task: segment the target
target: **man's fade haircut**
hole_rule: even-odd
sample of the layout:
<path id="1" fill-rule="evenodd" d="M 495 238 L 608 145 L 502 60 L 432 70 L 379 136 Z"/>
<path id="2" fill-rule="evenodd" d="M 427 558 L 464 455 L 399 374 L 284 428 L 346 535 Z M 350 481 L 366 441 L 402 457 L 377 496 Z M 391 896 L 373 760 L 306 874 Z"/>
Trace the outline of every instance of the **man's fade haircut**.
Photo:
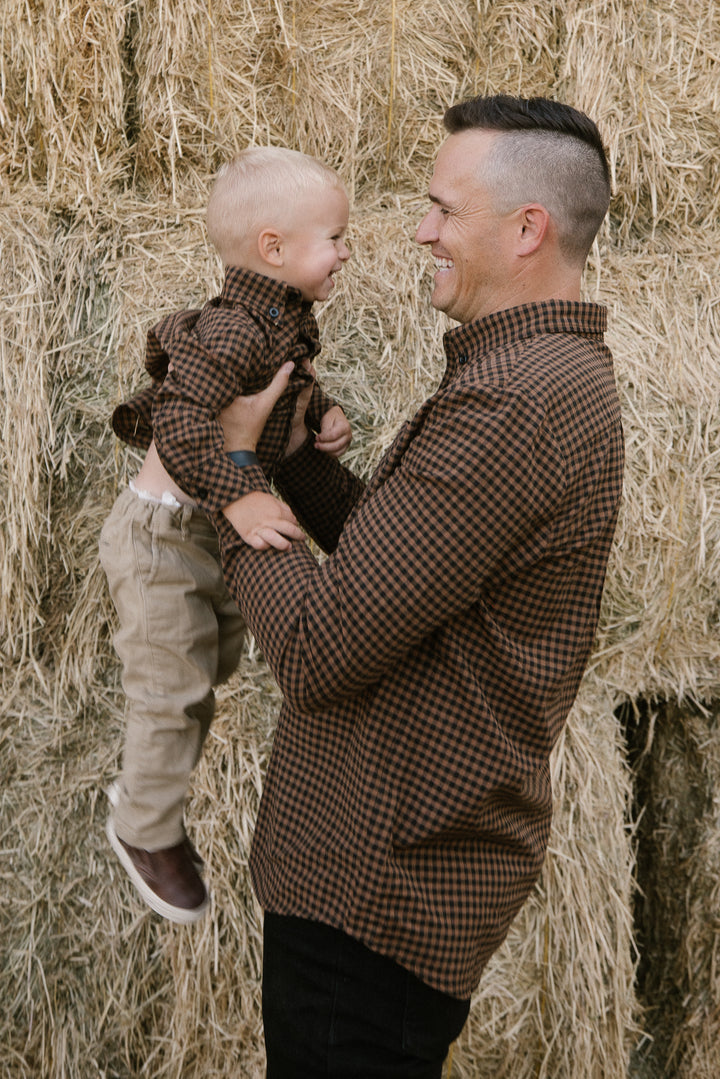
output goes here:
<path id="1" fill-rule="evenodd" d="M 330 166 L 306 154 L 283 147 L 247 147 L 221 167 L 216 175 L 209 197 L 206 218 L 209 238 L 224 261 L 228 252 L 235 249 L 264 227 L 283 224 L 292 217 L 299 199 L 309 191 L 321 192 L 324 185 L 344 188 L 339 176 Z"/>
<path id="2" fill-rule="evenodd" d="M 444 115 L 444 125 L 450 134 L 476 129 L 498 132 L 502 137 L 497 140 L 478 178 L 490 191 L 498 211 L 504 213 L 533 202 L 543 205 L 556 223 L 561 251 L 571 261 L 583 265 L 609 206 L 611 195 L 610 173 L 605 149 L 597 126 L 587 115 L 567 105 L 541 97 L 525 99 L 506 95 L 472 97 L 449 108 Z"/>

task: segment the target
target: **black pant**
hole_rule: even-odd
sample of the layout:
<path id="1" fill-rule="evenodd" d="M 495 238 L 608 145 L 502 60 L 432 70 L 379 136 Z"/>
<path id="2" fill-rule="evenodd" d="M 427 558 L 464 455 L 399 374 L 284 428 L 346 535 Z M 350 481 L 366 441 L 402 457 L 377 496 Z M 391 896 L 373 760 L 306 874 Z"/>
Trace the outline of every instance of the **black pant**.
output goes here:
<path id="1" fill-rule="evenodd" d="M 462 1030 L 471 1002 L 458 1000 L 426 985 L 411 973 L 338 930 L 316 922 L 267 913 L 265 917 L 263 976 L 263 1015 L 269 1079 L 407 1079 L 439 1079 L 449 1046 Z"/>

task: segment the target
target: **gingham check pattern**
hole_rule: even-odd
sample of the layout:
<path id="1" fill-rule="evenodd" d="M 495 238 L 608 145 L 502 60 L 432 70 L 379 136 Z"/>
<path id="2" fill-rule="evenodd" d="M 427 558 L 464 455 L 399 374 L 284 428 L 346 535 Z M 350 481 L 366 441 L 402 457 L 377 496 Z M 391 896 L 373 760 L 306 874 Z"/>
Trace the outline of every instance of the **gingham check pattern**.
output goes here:
<path id="1" fill-rule="evenodd" d="M 452 330 L 446 337 L 447 368 L 438 390 L 402 428 L 365 490 L 340 464 L 307 445 L 280 468 L 276 480 L 309 529 L 333 553 L 319 565 L 303 543 L 286 553 L 251 551 L 220 520 L 227 579 L 285 695 L 254 837 L 251 866 L 257 897 L 267 910 L 319 920 L 343 929 L 449 994 L 467 999 L 540 873 L 552 817 L 548 757 L 575 696 L 592 645 L 622 485 L 623 437 L 611 356 L 604 344 L 605 310 L 594 305 L 553 301 L 509 310 Z"/>
<path id="2" fill-rule="evenodd" d="M 145 365 L 153 384 L 114 411 L 112 428 L 123 441 L 146 448 L 154 436 L 162 462 L 178 485 L 207 511 L 218 510 L 254 488 L 266 486 L 261 468 L 240 468 L 231 462 L 224 451 L 222 430 L 216 415 L 240 393 L 252 393 L 264 387 L 283 363 L 294 359 L 298 368 L 306 357 L 313 358 L 320 349 L 317 325 L 309 302 L 303 301 L 299 291 L 269 278 L 237 267 L 228 269 L 221 294 L 200 309 L 175 312 L 148 331 Z M 257 454 L 266 475 L 270 477 L 285 448 L 297 395 L 310 377 L 298 369 L 267 423 Z M 322 414 L 333 404 L 315 384 L 310 406 L 310 424 L 317 431 Z"/>

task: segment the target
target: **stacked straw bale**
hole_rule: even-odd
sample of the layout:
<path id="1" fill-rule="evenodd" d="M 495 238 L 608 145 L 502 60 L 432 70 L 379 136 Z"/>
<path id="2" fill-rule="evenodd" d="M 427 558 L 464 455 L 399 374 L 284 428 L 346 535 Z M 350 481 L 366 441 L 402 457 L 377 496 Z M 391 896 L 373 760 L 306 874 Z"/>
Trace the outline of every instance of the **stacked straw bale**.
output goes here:
<path id="1" fill-rule="evenodd" d="M 718 724 L 719 707 L 679 707 L 674 701 L 655 706 L 652 715 L 637 716 L 637 730 L 644 734 L 648 719 L 654 726 L 653 752 L 643 755 L 641 743 L 635 750 L 641 758 L 637 768 L 639 800 L 650 809 L 638 822 L 638 874 L 644 885 L 635 920 L 641 959 L 638 969 L 638 984 L 649 1009 L 649 1017 L 656 1041 L 648 1062 L 657 1074 L 661 1060 L 669 1074 L 710 1076 L 720 1070 L 720 1017 L 716 1005 L 715 975 L 720 944 L 717 919 L 720 886 L 720 845 L 717 832 Z M 684 1011 L 685 1023 L 679 1027 L 675 1017 Z"/>
<path id="2" fill-rule="evenodd" d="M 220 270 L 203 233 L 203 209 L 211 176 L 221 161 L 248 143 L 284 144 L 321 156 L 338 168 L 351 191 L 353 256 L 330 303 L 320 309 L 322 380 L 345 405 L 356 435 L 347 461 L 366 475 L 405 418 L 438 383 L 445 322 L 429 306 L 428 256 L 412 244 L 448 103 L 476 92 L 540 93 L 578 104 L 599 121 L 609 147 L 616 197 L 586 274 L 586 296 L 607 304 L 627 435 L 626 491 L 592 663 L 553 760 L 557 808 L 551 846 L 541 881 L 487 970 L 447 1071 L 456 1079 L 615 1079 L 666 1075 L 707 1079 L 719 1073 L 717 918 L 718 828 L 720 656 L 720 353 L 716 282 L 720 275 L 719 93 L 720 15 L 715 4 L 673 0 L 555 0 L 549 4 L 455 0 L 449 3 L 294 0 L 75 0 L 5 0 L 0 77 L 0 361 L 2 412 L 0 535 L 3 724 L 0 734 L 0 863 L 4 901 L 0 915 L 0 1077 L 259 1077 L 264 1070 L 260 1011 L 261 916 L 250 890 L 246 861 L 280 696 L 254 646 L 219 696 L 218 714 L 195 778 L 187 818 L 207 865 L 214 910 L 202 925 L 186 929 L 161 922 L 140 905 L 106 845 L 104 787 L 116 773 L 122 737 L 122 695 L 111 640 L 114 617 L 97 560 L 97 534 L 115 496 L 137 467 L 137 455 L 115 443 L 107 423 L 112 406 L 143 382 L 144 333 L 164 312 L 202 302 L 220 283 Z M 641 871 L 660 864 L 633 925 L 635 853 Z M 638 700 L 638 736 L 628 763 L 621 707 Z M 659 1012 L 642 1009 L 659 992 L 667 1003 Z M 651 929 L 660 917 L 673 919 L 672 934 Z"/>
<path id="3" fill-rule="evenodd" d="M 112 2 L 71 3 L 67 0 L 4 0 L 1 18 L 3 55 L 0 150 L 6 179 L 14 184 L 39 186 L 56 204 L 72 205 L 79 199 L 95 199 L 99 188 L 122 183 L 128 160 L 126 80 L 124 46 L 128 5 Z"/>
<path id="4" fill-rule="evenodd" d="M 719 94 L 716 43 L 720 34 L 720 12 L 714 2 L 637 1 L 609 0 L 603 3 L 567 3 L 566 20 L 567 39 L 563 53 L 563 82 L 572 88 L 572 100 L 592 116 L 603 116 L 616 193 L 615 213 L 619 234 L 624 240 L 634 228 L 644 238 L 659 222 L 716 227 L 720 179 L 717 162 L 718 112 Z"/>

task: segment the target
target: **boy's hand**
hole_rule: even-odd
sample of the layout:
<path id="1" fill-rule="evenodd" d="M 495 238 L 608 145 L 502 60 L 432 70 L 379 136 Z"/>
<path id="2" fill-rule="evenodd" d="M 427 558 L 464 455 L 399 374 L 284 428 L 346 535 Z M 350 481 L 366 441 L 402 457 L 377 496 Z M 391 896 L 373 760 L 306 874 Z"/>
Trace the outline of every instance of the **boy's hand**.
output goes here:
<path id="1" fill-rule="evenodd" d="M 247 544 L 257 550 L 273 548 L 280 550 L 290 550 L 293 540 L 304 540 L 304 535 L 289 507 L 267 492 L 253 491 L 225 507 L 222 512 Z"/>
<path id="2" fill-rule="evenodd" d="M 342 409 L 338 406 L 334 406 L 323 415 L 321 422 L 321 429 L 315 440 L 315 447 L 319 450 L 327 453 L 333 456 L 340 457 L 351 443 L 352 435 L 349 423 Z"/>

